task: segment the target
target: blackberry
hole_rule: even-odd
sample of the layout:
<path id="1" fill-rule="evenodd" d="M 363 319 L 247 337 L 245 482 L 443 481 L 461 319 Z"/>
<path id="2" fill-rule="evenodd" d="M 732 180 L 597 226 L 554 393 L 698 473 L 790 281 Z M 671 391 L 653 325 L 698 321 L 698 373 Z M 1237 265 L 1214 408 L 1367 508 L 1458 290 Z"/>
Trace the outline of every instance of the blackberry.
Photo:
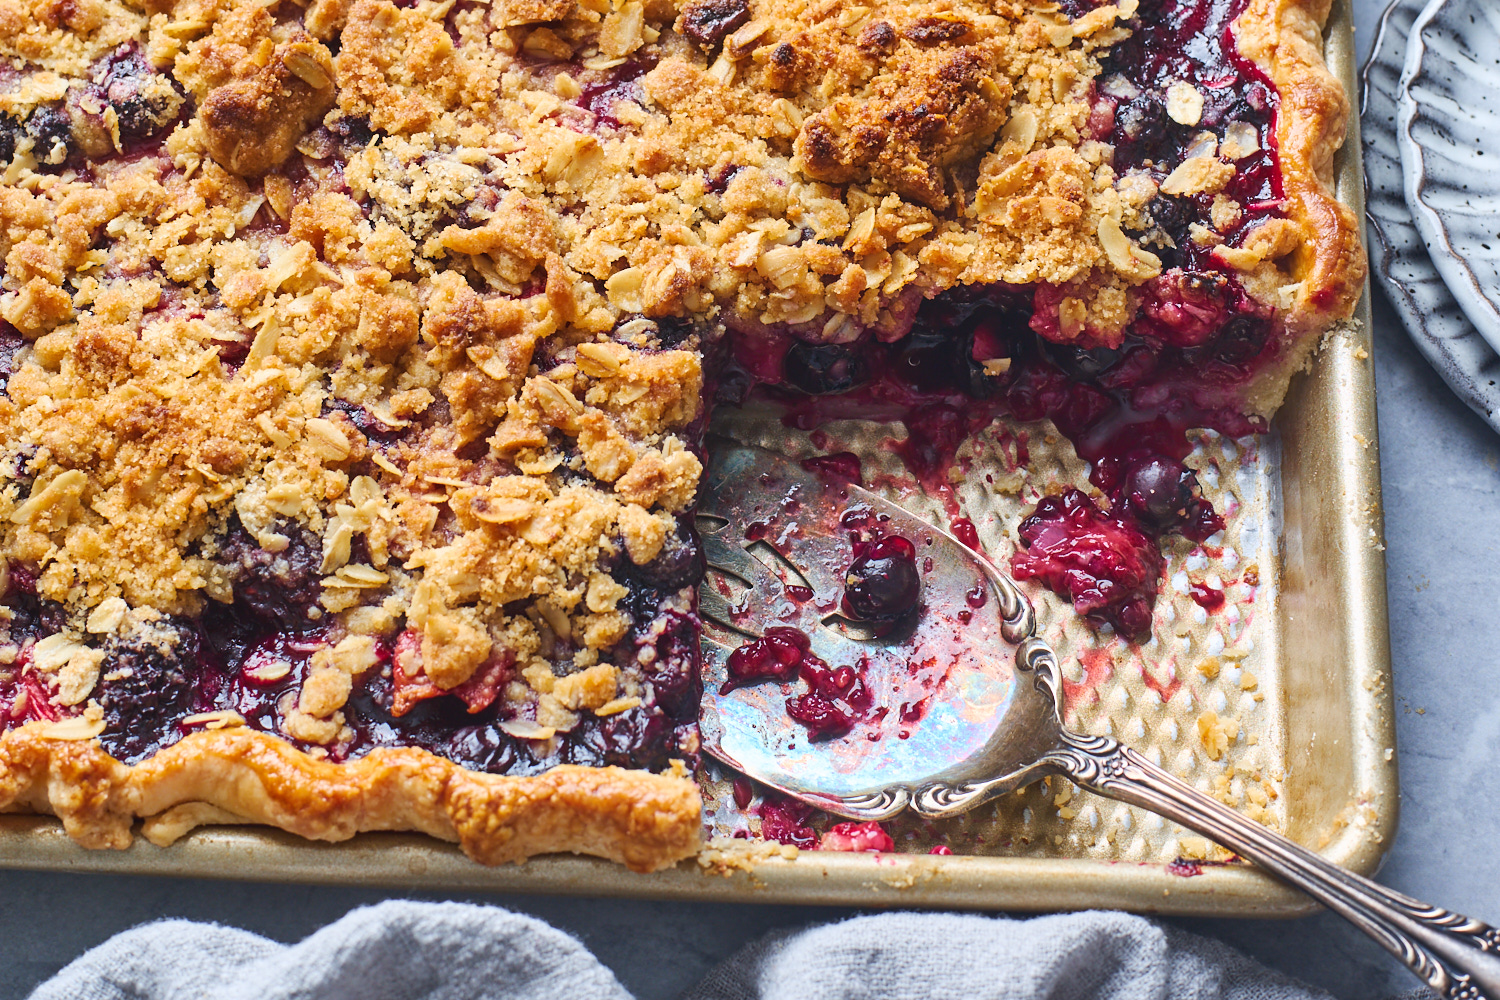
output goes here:
<path id="1" fill-rule="evenodd" d="M 696 715 L 700 688 L 698 666 L 699 631 L 691 620 L 676 612 L 661 612 L 659 602 L 652 603 L 645 599 L 655 592 L 637 586 L 626 600 L 633 613 L 634 631 L 638 641 L 655 628 L 658 617 L 662 620 L 662 628 L 652 643 L 656 656 L 650 664 L 642 666 L 642 673 L 651 686 L 651 693 L 646 700 L 648 705 L 658 705 L 674 719 L 684 719 Z"/>
<path id="2" fill-rule="evenodd" d="M 342 116 L 329 127 L 329 131 L 340 138 L 345 145 L 354 149 L 362 149 L 369 145 L 374 136 L 374 132 L 367 118 L 351 116 Z"/>
<path id="3" fill-rule="evenodd" d="M 313 533 L 295 522 L 279 521 L 271 529 L 291 540 L 285 550 L 274 553 L 264 550 L 235 519 L 216 559 L 228 569 L 233 588 L 235 609 L 253 618 L 290 630 L 304 629 L 309 626 L 309 614 L 320 593 L 321 542 Z"/>
<path id="4" fill-rule="evenodd" d="M 1198 212 L 1189 200 L 1163 195 L 1159 195 L 1150 202 L 1147 208 L 1152 219 L 1156 226 L 1168 235 L 1181 247 L 1190 240 L 1188 228 L 1191 223 L 1197 220 Z"/>
<path id="5" fill-rule="evenodd" d="M 656 322 L 659 341 L 662 348 L 667 349 L 679 347 L 695 334 L 699 335 L 700 342 L 703 338 L 703 331 L 689 318 L 667 316 L 656 318 Z"/>
<path id="6" fill-rule="evenodd" d="M 19 120 L 8 115 L 0 114 L 0 163 L 8 163 L 14 155 L 17 143 L 23 132 L 23 125 Z"/>
<path id="7" fill-rule="evenodd" d="M 586 766 L 613 766 L 655 769 L 666 766 L 670 755 L 669 728 L 660 709 L 637 708 L 604 718 L 585 718 L 570 734 L 561 754 L 565 762 Z"/>
<path id="8" fill-rule="evenodd" d="M 1168 138 L 1171 125 L 1165 105 L 1161 99 L 1153 95 L 1146 94 L 1127 102 L 1118 109 L 1116 117 L 1117 127 L 1126 140 L 1141 147 L 1154 150 Z"/>
<path id="9" fill-rule="evenodd" d="M 119 47 L 110 57 L 109 68 L 102 83 L 105 99 L 116 113 L 120 139 L 127 143 L 148 140 L 176 121 L 182 101 L 166 79 L 152 70 L 138 44 L 130 42 Z"/>
<path id="10" fill-rule="evenodd" d="M 1268 324 L 1254 317 L 1242 315 L 1235 317 L 1228 322 L 1212 343 L 1213 357 L 1230 364 L 1244 363 L 1258 356 L 1264 348 L 1270 333 Z"/>
<path id="11" fill-rule="evenodd" d="M 128 763 L 135 763 L 174 741 L 178 731 L 172 722 L 192 712 L 198 671 L 199 636 L 195 629 L 165 619 L 127 637 L 113 637 L 106 642 L 97 697 L 104 710 L 105 731 L 100 736 L 101 743 L 110 754 Z"/>

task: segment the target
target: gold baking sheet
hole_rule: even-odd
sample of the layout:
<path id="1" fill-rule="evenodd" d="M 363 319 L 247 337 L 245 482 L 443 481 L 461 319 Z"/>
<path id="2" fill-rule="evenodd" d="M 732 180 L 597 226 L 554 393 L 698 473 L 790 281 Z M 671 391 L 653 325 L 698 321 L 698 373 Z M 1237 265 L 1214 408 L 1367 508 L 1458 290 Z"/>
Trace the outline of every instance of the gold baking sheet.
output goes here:
<path id="1" fill-rule="evenodd" d="M 1351 324 L 1329 338 L 1310 373 L 1297 378 L 1269 436 L 1239 443 L 1201 434 L 1191 461 L 1220 510 L 1233 511 L 1222 547 L 1168 546 L 1169 582 L 1158 606 L 1154 641 L 1135 650 L 1083 626 L 1064 603 L 1033 587 L 1047 638 L 1068 656 L 1069 720 L 1083 730 L 1113 734 L 1171 770 L 1348 868 L 1371 873 L 1394 835 L 1397 803 L 1368 292 Z M 908 855 L 802 853 L 793 860 L 731 852 L 710 866 L 690 860 L 669 871 L 641 877 L 607 862 L 571 857 L 538 858 L 519 866 L 483 869 L 452 847 L 416 835 L 369 834 L 332 846 L 255 828 L 204 828 L 165 850 L 138 840 L 127 852 L 85 851 L 68 840 L 54 819 L 30 816 L 0 816 L 0 866 L 396 886 L 759 902 L 1025 909 L 1119 908 L 1143 912 L 1285 916 L 1312 909 L 1308 899 L 1239 864 L 1168 865 L 1180 858 L 1211 862 L 1223 856 L 1208 843 L 1145 812 L 1048 783 L 1025 788 L 978 812 L 941 824 L 896 822 L 891 830 Z M 1083 482 L 1082 465 L 1044 424 L 983 431 L 963 452 L 956 493 L 990 553 L 1005 559 L 1020 515 L 1049 484 Z M 850 422 L 827 428 L 821 451 L 851 445 L 890 495 L 946 527 L 942 505 L 919 494 L 879 440 L 890 432 Z M 1337 0 L 1327 35 L 1328 64 L 1355 94 L 1350 3 Z M 813 450 L 770 420 L 740 413 L 725 422 L 739 436 L 795 454 Z M 1358 128 L 1352 119 L 1339 176 L 1340 197 L 1363 215 Z M 710 830 L 725 835 L 749 824 L 708 774 Z M 1225 610 L 1207 616 L 1186 591 L 1192 583 L 1227 584 Z M 1215 760 L 1199 726 L 1210 710 L 1227 743 Z M 1016 435 L 1024 433 L 1029 460 L 1017 465 Z M 953 857 L 921 854 L 933 843 L 948 844 Z"/>

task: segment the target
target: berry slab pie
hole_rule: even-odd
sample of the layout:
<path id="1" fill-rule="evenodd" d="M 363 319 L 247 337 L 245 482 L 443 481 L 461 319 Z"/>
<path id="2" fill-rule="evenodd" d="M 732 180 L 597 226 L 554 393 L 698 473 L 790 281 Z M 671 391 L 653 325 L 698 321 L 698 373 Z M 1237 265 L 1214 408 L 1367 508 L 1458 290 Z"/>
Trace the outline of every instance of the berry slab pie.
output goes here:
<path id="1" fill-rule="evenodd" d="M 1322 333 L 1350 314 L 1365 268 L 1354 218 L 1330 193 L 1349 104 L 1320 56 L 1327 0 L 935 0 L 0 0 L 0 592 L 0 809 L 54 813 L 83 846 L 123 848 L 136 830 L 161 845 L 204 823 L 258 823 L 329 841 L 367 830 L 421 830 L 491 864 L 559 850 L 593 854 L 651 871 L 693 854 L 699 847 L 697 585 L 705 565 L 691 522 L 710 410 L 756 398 L 781 407 L 794 428 L 845 415 L 906 424 L 908 466 L 927 483 L 966 437 L 994 419 L 1050 419 L 1089 462 L 1094 489 L 1046 497 L 1022 524 L 1012 565 L 1130 640 L 1148 627 L 1166 534 L 1202 539 L 1223 525 L 1184 464 L 1187 429 L 1260 430 Z"/>

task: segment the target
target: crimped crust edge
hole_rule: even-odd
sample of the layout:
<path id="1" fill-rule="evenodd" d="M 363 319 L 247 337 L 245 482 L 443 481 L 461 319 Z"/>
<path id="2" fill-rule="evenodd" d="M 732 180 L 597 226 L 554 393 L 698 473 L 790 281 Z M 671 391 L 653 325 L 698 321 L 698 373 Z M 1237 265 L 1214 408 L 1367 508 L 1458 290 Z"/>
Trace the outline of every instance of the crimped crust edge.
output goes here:
<path id="1" fill-rule="evenodd" d="M 536 776 L 514 777 L 476 773 L 417 748 L 379 749 L 355 761 L 336 763 L 318 760 L 270 734 L 240 728 L 193 733 L 132 767 L 112 758 L 97 742 L 48 738 L 46 723 L 32 723 L 0 735 L 0 810 L 56 814 L 68 835 L 83 847 L 123 849 L 132 844 L 134 820 L 147 819 L 143 834 L 159 845 L 171 842 L 202 822 L 233 822 L 269 825 L 309 839 L 336 842 L 370 831 L 415 831 L 458 844 L 469 857 L 488 866 L 521 861 L 538 854 L 568 852 L 607 858 L 640 873 L 661 870 L 697 853 L 701 845 L 701 797 L 690 777 L 614 768 L 558 766 Z"/>
<path id="2" fill-rule="evenodd" d="M 1335 197 L 1334 161 L 1345 142 L 1351 103 L 1338 79 L 1329 71 L 1324 56 L 1323 31 L 1330 12 L 1331 0 L 1252 0 L 1235 23 L 1235 40 L 1241 55 L 1254 63 L 1276 87 L 1279 97 L 1277 139 L 1286 215 L 1303 231 L 1302 246 L 1291 257 L 1292 274 L 1301 286 L 1285 320 L 1292 347 L 1281 362 L 1258 377 L 1247 393 L 1246 405 L 1267 418 L 1279 406 L 1291 376 L 1307 363 L 1322 334 L 1338 321 L 1350 317 L 1366 280 L 1367 266 L 1357 215 Z"/>

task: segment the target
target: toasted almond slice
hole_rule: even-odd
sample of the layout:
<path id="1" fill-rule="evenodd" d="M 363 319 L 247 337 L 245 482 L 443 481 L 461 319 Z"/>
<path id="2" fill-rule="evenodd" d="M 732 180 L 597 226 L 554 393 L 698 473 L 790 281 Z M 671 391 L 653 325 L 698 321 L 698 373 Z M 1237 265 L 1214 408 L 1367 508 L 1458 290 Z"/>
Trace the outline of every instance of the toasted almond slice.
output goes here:
<path id="1" fill-rule="evenodd" d="M 104 634 L 114 632 L 124 619 L 128 611 L 128 604 L 121 597 L 110 597 L 103 601 L 92 610 L 85 625 L 86 631 L 92 634 Z"/>
<path id="2" fill-rule="evenodd" d="M 1098 228 L 1098 236 L 1108 258 L 1119 273 L 1134 280 L 1146 280 L 1159 274 L 1161 270 L 1161 260 L 1153 254 L 1140 248 L 1125 235 L 1118 221 L 1107 215 L 1101 219 Z"/>
<path id="3" fill-rule="evenodd" d="M 383 586 L 389 581 L 389 575 L 364 564 L 349 564 L 339 568 L 336 574 L 339 578 L 359 587 L 372 588 Z"/>
<path id="4" fill-rule="evenodd" d="M 87 476 L 82 470 L 71 469 L 61 473 L 48 482 L 44 488 L 36 492 L 13 512 L 11 519 L 13 523 L 26 524 L 55 507 L 76 500 L 87 484 Z"/>
<path id="5" fill-rule="evenodd" d="M 282 679 L 289 675 L 292 668 L 290 663 L 284 660 L 271 660 L 255 667 L 244 671 L 244 675 L 251 680 L 268 683 Z"/>
<path id="6" fill-rule="evenodd" d="M 403 475 L 402 470 L 379 452 L 372 452 L 371 457 L 372 462 L 379 467 L 390 474 L 399 478 Z"/>
<path id="7" fill-rule="evenodd" d="M 486 375 L 496 381 L 504 381 L 509 378 L 511 374 L 502 357 L 486 347 L 482 349 L 474 348 L 469 348 L 466 353 L 470 360 Z"/>
<path id="8" fill-rule="evenodd" d="M 531 720 L 521 719 L 516 719 L 499 722 L 499 728 L 507 734 L 520 739 L 537 740 L 549 739 L 555 735 L 556 730 L 552 727 L 539 725 Z"/>
<path id="9" fill-rule="evenodd" d="M 547 474 L 558 467 L 562 462 L 564 457 L 561 452 L 553 451 L 533 459 L 517 458 L 516 465 L 519 470 L 529 476 L 539 476 Z"/>
<path id="10" fill-rule="evenodd" d="M 351 445 L 347 436 L 339 426 L 324 418 L 309 418 L 304 426 L 308 442 L 318 454 L 325 458 L 337 461 L 347 459 L 351 451 Z"/>
<path id="11" fill-rule="evenodd" d="M 91 719 L 86 714 L 59 721 L 42 729 L 40 734 L 43 738 L 70 741 L 81 741 L 93 739 L 102 733 L 105 727 L 105 723 L 102 717 Z"/>
<path id="12" fill-rule="evenodd" d="M 529 380 L 533 387 L 539 402 L 550 411 L 570 412 L 574 414 L 582 413 L 585 407 L 573 394 L 570 390 L 558 384 L 545 376 L 538 375 Z"/>
<path id="13" fill-rule="evenodd" d="M 227 709 L 191 715 L 182 719 L 182 723 L 189 726 L 202 725 L 209 729 L 216 729 L 245 725 L 245 719 L 237 712 Z"/>
<path id="14" fill-rule="evenodd" d="M 746 24 L 734 32 L 727 40 L 725 46 L 725 51 L 736 59 L 742 59 L 750 52 L 751 48 L 771 27 L 770 19 L 756 19 Z"/>
<path id="15" fill-rule="evenodd" d="M 1234 167 L 1216 158 L 1201 156 L 1187 159 L 1177 166 L 1160 185 L 1161 193 L 1171 195 L 1189 195 L 1201 193 L 1213 194 L 1221 190 L 1235 174 Z"/>
<path id="16" fill-rule="evenodd" d="M 1227 127 L 1224 140 L 1220 147 L 1220 152 L 1226 157 L 1232 159 L 1241 159 L 1259 150 L 1260 146 L 1258 130 L 1251 124 L 1243 122 L 1234 122 Z"/>
<path id="17" fill-rule="evenodd" d="M 40 673 L 54 673 L 70 660 L 77 651 L 84 648 L 82 644 L 65 636 L 61 632 L 39 640 L 31 647 L 32 657 L 32 666 Z"/>
<path id="18" fill-rule="evenodd" d="M 293 74 L 316 90 L 326 89 L 333 82 L 324 67 L 319 63 L 306 43 L 301 43 L 293 46 L 283 59 L 284 64 Z"/>
<path id="19" fill-rule="evenodd" d="M 1039 129 L 1039 123 L 1035 112 L 1028 108 L 1023 108 L 1017 110 L 1002 127 L 1000 134 L 1002 141 L 1015 141 L 1020 148 L 1023 155 L 1031 149 L 1035 142 Z"/>
<path id="20" fill-rule="evenodd" d="M 638 697 L 620 697 L 605 703 L 594 710 L 595 716 L 605 717 L 625 712 L 640 705 L 642 700 Z"/>
<path id="21" fill-rule="evenodd" d="M 624 358 L 628 356 L 628 350 L 621 345 L 592 342 L 579 344 L 576 350 L 579 370 L 591 377 L 607 377 L 617 375 L 621 372 Z"/>
<path id="22" fill-rule="evenodd" d="M 529 519 L 534 516 L 538 508 L 536 503 L 524 499 L 508 498 L 496 498 L 482 496 L 475 497 L 471 504 L 471 510 L 476 517 L 489 523 L 500 524 L 508 524 Z"/>
<path id="23" fill-rule="evenodd" d="M 1204 99 L 1202 94 L 1192 84 L 1178 80 L 1168 86 L 1166 104 L 1168 116 L 1177 123 L 1189 126 L 1196 126 L 1202 118 Z"/>

